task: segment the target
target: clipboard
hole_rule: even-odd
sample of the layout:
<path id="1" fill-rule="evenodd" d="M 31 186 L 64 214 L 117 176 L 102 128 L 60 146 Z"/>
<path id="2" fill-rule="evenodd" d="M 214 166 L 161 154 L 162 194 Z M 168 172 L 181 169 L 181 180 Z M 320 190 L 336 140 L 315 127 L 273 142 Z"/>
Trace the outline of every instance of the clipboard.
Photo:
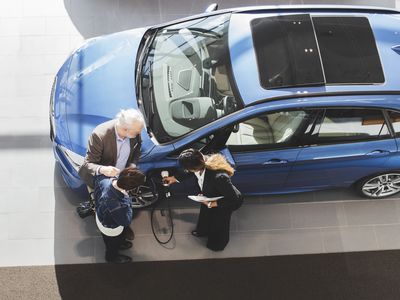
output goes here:
<path id="1" fill-rule="evenodd" d="M 216 201 L 224 197 L 222 196 L 209 198 L 204 196 L 189 195 L 191 196 L 188 196 L 188 198 L 194 201 L 199 202 L 212 201 Z"/>

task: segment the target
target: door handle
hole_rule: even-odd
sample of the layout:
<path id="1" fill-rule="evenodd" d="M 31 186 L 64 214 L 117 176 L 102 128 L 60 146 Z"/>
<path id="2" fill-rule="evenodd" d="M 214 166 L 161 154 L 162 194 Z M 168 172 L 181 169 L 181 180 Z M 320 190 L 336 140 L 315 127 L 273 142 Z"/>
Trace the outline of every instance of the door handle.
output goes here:
<path id="1" fill-rule="evenodd" d="M 368 156 L 379 156 L 388 155 L 390 152 L 386 150 L 376 150 L 372 151 L 366 154 Z"/>
<path id="2" fill-rule="evenodd" d="M 285 164 L 289 162 L 287 160 L 275 159 L 271 159 L 267 161 L 262 164 L 263 165 L 281 164 Z"/>

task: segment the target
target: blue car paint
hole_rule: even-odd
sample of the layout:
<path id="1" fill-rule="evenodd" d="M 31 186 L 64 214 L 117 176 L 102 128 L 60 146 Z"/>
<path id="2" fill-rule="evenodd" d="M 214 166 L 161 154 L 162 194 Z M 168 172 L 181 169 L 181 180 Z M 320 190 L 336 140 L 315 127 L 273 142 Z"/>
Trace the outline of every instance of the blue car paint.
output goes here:
<path id="1" fill-rule="evenodd" d="M 61 170 L 61 174 L 64 180 L 69 187 L 77 192 L 85 193 L 87 192 L 86 187 L 75 170 L 69 163 L 67 159 L 61 150 L 59 146 L 54 145 L 53 148 L 53 152 L 56 160 L 59 165 Z"/>
<path id="2" fill-rule="evenodd" d="M 70 56 L 62 66 L 59 71 L 56 77 L 57 80 L 56 83 L 54 95 L 54 111 L 55 129 L 56 133 L 54 142 L 57 144 L 61 144 L 70 149 L 71 149 L 67 120 L 66 105 L 68 96 L 68 92 L 66 88 L 66 84 L 68 77 L 68 70 L 71 59 Z"/>
<path id="3" fill-rule="evenodd" d="M 287 149 L 267 151 L 252 151 L 237 153 L 231 153 L 235 163 L 236 174 L 232 180 L 240 189 L 244 193 L 249 195 L 254 194 L 258 194 L 277 193 L 285 188 L 286 181 L 294 163 L 295 163 L 298 155 L 301 150 L 300 148 L 290 148 L 292 149 Z"/>
<path id="4" fill-rule="evenodd" d="M 71 150 L 83 156 L 85 155 L 88 136 L 97 125 L 113 118 L 121 108 L 137 108 L 137 103 L 135 85 L 135 69 L 137 50 L 146 28 L 140 28 L 93 39 L 72 54 L 65 86 L 67 96 L 64 100 L 66 118 L 67 118 Z M 154 147 L 147 134 L 143 134 L 142 156 Z"/>
<path id="5" fill-rule="evenodd" d="M 396 169 L 400 169 L 400 163 L 395 140 L 391 138 L 386 140 L 333 145 L 314 146 L 302 148 L 298 157 L 290 173 L 285 189 L 320 188 L 349 186 L 367 174 L 381 173 L 391 168 Z M 396 162 L 389 158 L 397 158 Z"/>
<path id="6" fill-rule="evenodd" d="M 397 12 L 385 10 L 362 10 L 346 11 L 339 7 L 329 10 L 313 6 L 309 8 L 312 14 L 332 14 L 361 15 L 369 18 L 376 40 L 386 78 L 385 83 L 380 85 L 351 85 L 291 88 L 272 90 L 265 90 L 260 85 L 249 25 L 243 23 L 253 18 L 288 13 L 307 13 L 307 8 L 303 7 L 297 9 L 293 7 L 289 10 L 278 7 L 261 8 L 258 10 L 241 8 L 233 10 L 229 32 L 229 43 L 233 74 L 244 104 L 248 106 L 237 112 L 224 117 L 190 133 L 172 143 L 161 145 L 143 129 L 142 136 L 143 140 L 142 153 L 139 167 L 147 173 L 156 170 L 177 168 L 176 153 L 198 139 L 211 134 L 218 129 L 262 113 L 304 107 L 370 107 L 400 109 L 400 95 L 346 96 L 302 98 L 303 94 L 344 91 L 386 91 L 397 90 L 400 85 L 400 79 L 396 72 L 400 65 L 400 55 L 391 48 L 400 44 L 400 35 L 397 30 L 400 25 L 400 18 Z M 87 139 L 95 126 L 114 117 L 120 108 L 137 107 L 134 72 L 137 50 L 146 28 L 140 28 L 93 39 L 72 54 L 57 74 L 56 99 L 56 128 L 57 134 L 53 144 L 56 160 L 61 164 L 62 174 L 68 185 L 75 190 L 84 190 L 84 186 L 74 168 L 71 167 L 59 147 L 61 145 L 83 156 L 85 155 Z M 223 153 L 238 171 L 232 179 L 245 194 L 262 194 L 311 190 L 327 187 L 346 186 L 367 175 L 390 169 L 400 169 L 400 157 L 397 150 L 400 141 L 392 139 L 383 143 L 388 152 L 381 156 L 365 159 L 365 151 L 376 151 L 374 143 L 359 143 L 354 147 L 349 144 L 324 147 L 287 149 L 279 151 L 264 151 L 260 156 L 249 153 L 231 153 L 225 148 Z M 298 94 L 298 98 L 261 103 L 253 105 L 254 102 L 273 97 Z M 278 156 L 288 163 L 262 164 Z M 351 148 L 359 149 L 359 158 L 355 161 L 345 158 L 357 156 Z M 336 158 L 335 153 L 345 154 L 339 162 Z M 350 167 L 343 178 L 342 173 L 346 166 Z M 325 177 L 329 183 L 317 181 Z M 318 172 L 324 169 L 324 177 Z M 225 10 L 211 14 L 229 12 Z"/>

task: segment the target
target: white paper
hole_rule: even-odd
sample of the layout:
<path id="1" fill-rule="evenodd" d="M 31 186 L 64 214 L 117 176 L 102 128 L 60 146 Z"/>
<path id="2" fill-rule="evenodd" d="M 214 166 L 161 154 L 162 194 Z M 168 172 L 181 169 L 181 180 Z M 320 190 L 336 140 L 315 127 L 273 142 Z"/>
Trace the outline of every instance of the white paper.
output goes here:
<path id="1" fill-rule="evenodd" d="M 211 201 L 215 201 L 220 199 L 224 197 L 223 196 L 210 198 L 203 196 L 199 196 L 191 195 L 189 196 L 188 197 L 188 198 L 194 201 L 198 202 Z"/>

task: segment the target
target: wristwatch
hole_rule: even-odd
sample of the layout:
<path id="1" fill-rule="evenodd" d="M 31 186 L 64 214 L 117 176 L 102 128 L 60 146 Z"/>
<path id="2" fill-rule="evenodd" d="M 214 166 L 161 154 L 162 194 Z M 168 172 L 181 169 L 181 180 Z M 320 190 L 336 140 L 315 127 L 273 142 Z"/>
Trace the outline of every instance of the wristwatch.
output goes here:
<path id="1" fill-rule="evenodd" d="M 212 203 L 214 202 L 208 202 L 207 206 L 209 207 L 207 208 L 212 208 Z"/>

